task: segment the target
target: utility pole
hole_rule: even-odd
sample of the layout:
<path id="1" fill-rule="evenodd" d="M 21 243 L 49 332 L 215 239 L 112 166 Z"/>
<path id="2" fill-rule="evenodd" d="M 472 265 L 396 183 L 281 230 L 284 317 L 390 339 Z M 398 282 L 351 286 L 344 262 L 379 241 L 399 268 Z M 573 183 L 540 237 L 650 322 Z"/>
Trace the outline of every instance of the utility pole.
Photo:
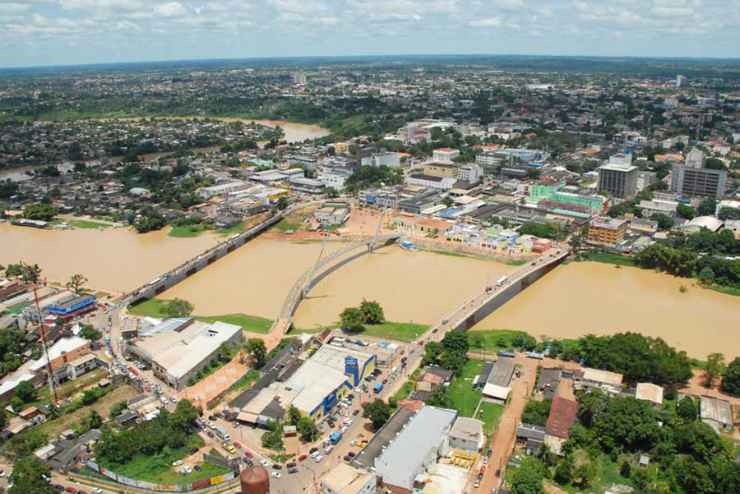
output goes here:
<path id="1" fill-rule="evenodd" d="M 48 345 L 46 339 L 46 329 L 43 323 L 39 302 L 37 288 L 38 290 L 38 281 L 34 279 L 33 286 L 34 299 L 38 320 L 38 327 L 42 346 L 46 360 L 49 387 L 52 393 L 52 398 L 54 406 L 58 403 L 58 399 L 53 372 L 48 350 Z"/>

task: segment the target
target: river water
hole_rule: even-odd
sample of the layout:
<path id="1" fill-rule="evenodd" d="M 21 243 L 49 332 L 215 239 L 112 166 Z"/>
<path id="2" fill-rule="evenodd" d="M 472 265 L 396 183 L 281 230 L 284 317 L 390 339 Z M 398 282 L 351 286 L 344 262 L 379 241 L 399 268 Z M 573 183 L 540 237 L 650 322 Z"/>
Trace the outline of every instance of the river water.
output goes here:
<path id="1" fill-rule="evenodd" d="M 72 274 L 80 273 L 88 278 L 90 288 L 115 292 L 124 292 L 135 288 L 188 260 L 223 239 L 214 235 L 204 235 L 194 238 L 169 238 L 167 229 L 142 235 L 126 229 L 90 230 L 81 229 L 71 230 L 48 230 L 14 226 L 7 223 L 0 223 L 0 265 L 22 261 L 39 264 L 43 271 L 43 276 L 51 281 L 66 282 Z"/>
<path id="2" fill-rule="evenodd" d="M 625 267 L 618 269 L 608 264 L 585 262 L 561 265 L 478 324 L 474 329 L 522 329 L 537 337 L 575 338 L 590 333 L 600 335 L 626 331 L 639 332 L 648 336 L 661 337 L 674 347 L 684 350 L 691 356 L 701 358 L 712 352 L 722 352 L 730 359 L 740 355 L 740 298 L 705 289 L 694 285 L 693 281 L 647 270 Z M 682 285 L 688 289 L 684 294 L 679 290 Z"/>
<path id="3" fill-rule="evenodd" d="M 599 263 L 571 263 L 557 268 L 477 325 L 476 329 L 519 328 L 536 336 L 575 337 L 589 333 L 606 334 L 627 330 L 664 338 L 669 343 L 699 358 L 717 350 L 730 358 L 740 354 L 740 299 L 694 286 L 691 281 L 636 268 L 621 268 Z M 433 323 L 486 284 L 517 268 L 490 261 L 423 252 L 408 252 L 393 246 L 353 261 L 321 281 L 298 308 L 295 321 L 297 327 L 306 328 L 332 324 L 346 306 L 357 305 L 364 298 L 381 302 L 389 321 Z M 0 224 L 0 264 L 22 260 L 40 264 L 49 280 L 66 281 L 73 273 L 84 273 L 93 288 L 121 292 L 143 284 L 221 240 L 213 234 L 192 238 L 171 238 L 163 231 L 140 235 L 126 229 L 49 231 Z M 198 315 L 244 313 L 274 319 L 295 280 L 314 264 L 323 246 L 317 242 L 299 242 L 260 237 L 162 294 L 163 298 L 181 297 L 194 303 Z M 342 247 L 342 243 L 326 242 L 326 253 Z M 679 291 L 681 284 L 688 287 L 686 294 Z"/>

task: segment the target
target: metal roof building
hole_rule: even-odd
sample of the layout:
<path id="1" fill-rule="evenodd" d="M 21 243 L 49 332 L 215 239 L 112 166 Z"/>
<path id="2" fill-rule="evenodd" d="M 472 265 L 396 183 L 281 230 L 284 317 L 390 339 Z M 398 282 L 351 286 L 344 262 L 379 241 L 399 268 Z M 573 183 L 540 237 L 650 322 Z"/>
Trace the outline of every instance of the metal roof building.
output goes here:
<path id="1" fill-rule="evenodd" d="M 457 411 L 429 406 L 425 406 L 416 414 L 390 444 L 387 448 L 375 461 L 376 473 L 385 485 L 406 489 L 412 491 L 416 477 L 425 471 L 426 467 L 436 462 L 441 448 L 446 444 L 449 431 L 457 416 Z"/>

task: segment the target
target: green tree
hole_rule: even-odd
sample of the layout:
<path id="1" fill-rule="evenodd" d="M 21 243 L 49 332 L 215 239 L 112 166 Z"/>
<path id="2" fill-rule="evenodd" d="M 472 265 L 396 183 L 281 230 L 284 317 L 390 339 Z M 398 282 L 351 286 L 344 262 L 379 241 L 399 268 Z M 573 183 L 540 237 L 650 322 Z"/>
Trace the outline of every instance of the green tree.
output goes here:
<path id="1" fill-rule="evenodd" d="M 679 203 L 677 207 L 677 214 L 681 217 L 685 219 L 690 220 L 696 217 L 696 210 L 690 206 L 682 203 Z"/>
<path id="2" fill-rule="evenodd" d="M 303 417 L 300 411 L 296 406 L 291 405 L 288 410 L 287 415 L 287 420 L 290 425 L 297 426 L 299 421 Z"/>
<path id="3" fill-rule="evenodd" d="M 51 205 L 42 203 L 38 203 L 25 206 L 23 213 L 24 218 L 32 220 L 43 221 L 49 222 L 55 218 L 57 211 Z"/>
<path id="4" fill-rule="evenodd" d="M 265 365 L 267 356 L 267 351 L 266 346 L 263 340 L 259 338 L 249 338 L 246 344 L 246 350 L 253 360 L 255 368 L 261 368 Z"/>
<path id="5" fill-rule="evenodd" d="M 724 369 L 724 355 L 720 353 L 712 353 L 707 358 L 707 362 L 704 371 L 704 387 L 711 387 L 714 381 L 717 377 L 721 376 Z"/>
<path id="6" fill-rule="evenodd" d="M 539 401 L 531 400 L 527 402 L 522 417 L 522 422 L 528 424 L 540 426 L 545 426 L 549 416 L 552 401 L 547 400 Z"/>
<path id="7" fill-rule="evenodd" d="M 740 208 L 721 207 L 718 214 L 718 218 L 724 221 L 727 220 L 740 220 Z"/>
<path id="8" fill-rule="evenodd" d="M 697 210 L 698 214 L 702 216 L 710 215 L 714 215 L 716 210 L 717 204 L 716 200 L 712 198 L 707 198 L 702 200 Z"/>
<path id="9" fill-rule="evenodd" d="M 56 491 L 46 479 L 50 477 L 50 468 L 33 456 L 28 456 L 15 462 L 10 480 L 13 485 L 9 490 L 9 494 L 56 494 Z"/>
<path id="10" fill-rule="evenodd" d="M 279 210 L 285 210 L 289 205 L 288 199 L 284 196 L 283 196 L 278 199 L 276 205 Z"/>
<path id="11" fill-rule="evenodd" d="M 278 421 L 274 421 L 270 423 L 269 430 L 262 435 L 261 442 L 263 447 L 276 451 L 281 451 L 284 449 L 283 436 L 284 432 L 282 423 Z"/>
<path id="12" fill-rule="evenodd" d="M 29 403 L 35 401 L 37 397 L 37 392 L 33 385 L 30 381 L 22 381 L 16 386 L 15 391 L 15 396 L 23 403 Z"/>
<path id="13" fill-rule="evenodd" d="M 679 417 L 685 421 L 691 422 L 696 420 L 698 415 L 697 405 L 693 398 L 686 396 L 679 401 L 676 408 L 676 412 Z"/>
<path id="14" fill-rule="evenodd" d="M 701 282 L 706 284 L 710 284 L 714 282 L 715 276 L 714 272 L 710 266 L 705 266 L 698 272 L 698 277 Z"/>
<path id="15" fill-rule="evenodd" d="M 660 434 L 660 428 L 655 411 L 649 403 L 629 397 L 616 397 L 609 400 L 605 410 L 596 417 L 594 423 L 594 431 L 603 449 L 608 452 L 617 451 L 623 449 L 627 451 L 647 450 L 656 442 Z"/>
<path id="16" fill-rule="evenodd" d="M 190 315 L 194 309 L 193 305 L 189 302 L 183 299 L 175 298 L 166 304 L 163 310 L 169 317 L 186 317 Z"/>
<path id="17" fill-rule="evenodd" d="M 112 419 L 116 418 L 119 415 L 125 410 L 129 407 L 126 401 L 122 401 L 115 403 L 111 408 L 109 414 L 109 418 Z"/>
<path id="18" fill-rule="evenodd" d="M 374 400 L 363 405 L 363 417 L 367 418 L 371 421 L 373 429 L 377 431 L 388 421 L 391 415 L 391 406 L 379 399 Z"/>
<path id="19" fill-rule="evenodd" d="M 668 230 L 674 226 L 674 222 L 673 218 L 661 213 L 652 215 L 652 219 L 656 221 L 660 230 Z"/>
<path id="20" fill-rule="evenodd" d="M 511 492 L 514 494 L 544 494 L 544 490 L 543 481 L 545 477 L 545 468 L 541 461 L 533 457 L 525 458 L 520 467 L 516 469 L 511 478 Z"/>
<path id="21" fill-rule="evenodd" d="M 172 415 L 171 422 L 173 426 L 185 432 L 187 432 L 191 430 L 195 424 L 196 419 L 200 416 L 200 410 L 194 406 L 190 400 L 186 399 L 181 399 L 177 404 L 175 411 Z"/>
<path id="22" fill-rule="evenodd" d="M 319 431 L 317 426 L 312 418 L 307 416 L 302 416 L 298 421 L 296 427 L 301 440 L 304 442 L 312 442 L 319 438 Z"/>
<path id="23" fill-rule="evenodd" d="M 70 278 L 70 280 L 66 283 L 66 287 L 75 293 L 75 294 L 80 295 L 84 290 L 84 285 L 88 282 L 87 278 L 80 274 L 73 274 Z"/>
<path id="24" fill-rule="evenodd" d="M 83 324 L 81 328 L 80 335 L 84 338 L 90 341 L 96 341 L 102 338 L 102 332 L 98 331 L 91 325 L 87 324 Z"/>
<path id="25" fill-rule="evenodd" d="M 723 378 L 721 388 L 723 391 L 734 395 L 740 395 L 740 357 L 736 357 L 726 368 L 723 374 Z"/>
<path id="26" fill-rule="evenodd" d="M 345 308 L 340 315 L 340 325 L 343 330 L 355 333 L 360 332 L 364 330 L 364 317 L 362 312 L 359 308 L 353 307 Z"/>
<path id="27" fill-rule="evenodd" d="M 385 318 L 383 309 L 379 303 L 375 301 L 368 301 L 363 299 L 359 308 L 363 317 L 364 323 L 372 325 L 381 324 L 385 322 Z"/>

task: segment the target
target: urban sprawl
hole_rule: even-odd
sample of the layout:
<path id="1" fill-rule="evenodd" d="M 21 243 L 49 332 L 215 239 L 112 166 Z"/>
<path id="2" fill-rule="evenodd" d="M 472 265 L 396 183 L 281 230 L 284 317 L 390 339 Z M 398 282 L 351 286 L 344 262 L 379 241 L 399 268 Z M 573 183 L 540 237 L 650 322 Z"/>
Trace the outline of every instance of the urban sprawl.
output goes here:
<path id="1" fill-rule="evenodd" d="M 0 486 L 12 494 L 186 492 L 369 494 L 557 493 L 724 494 L 740 492 L 740 355 L 713 353 L 701 361 L 661 340 L 630 332 L 570 339 L 541 338 L 516 330 L 467 330 L 562 263 L 589 261 L 664 272 L 686 280 L 680 290 L 712 290 L 740 297 L 740 67 L 728 62 L 551 59 L 463 58 L 458 60 L 408 59 L 186 63 L 91 69 L 67 68 L 54 75 L 32 69 L 0 74 L 0 223 L 0 227 L 24 230 L 130 229 L 133 236 L 166 229 L 173 237 L 219 236 L 213 246 L 179 266 L 163 258 L 160 276 L 132 290 L 117 292 L 90 288 L 85 273 L 52 280 L 34 258 L 20 258 L 0 267 Z M 380 302 L 365 299 L 337 314 L 337 324 L 306 333 L 294 326 L 294 312 L 319 281 L 363 256 L 400 248 L 409 256 L 424 251 L 494 260 L 514 266 L 430 326 L 389 322 Z M 285 293 L 284 307 L 272 319 L 199 316 L 189 300 L 157 296 L 264 234 L 286 242 L 321 242 L 321 255 Z"/>

